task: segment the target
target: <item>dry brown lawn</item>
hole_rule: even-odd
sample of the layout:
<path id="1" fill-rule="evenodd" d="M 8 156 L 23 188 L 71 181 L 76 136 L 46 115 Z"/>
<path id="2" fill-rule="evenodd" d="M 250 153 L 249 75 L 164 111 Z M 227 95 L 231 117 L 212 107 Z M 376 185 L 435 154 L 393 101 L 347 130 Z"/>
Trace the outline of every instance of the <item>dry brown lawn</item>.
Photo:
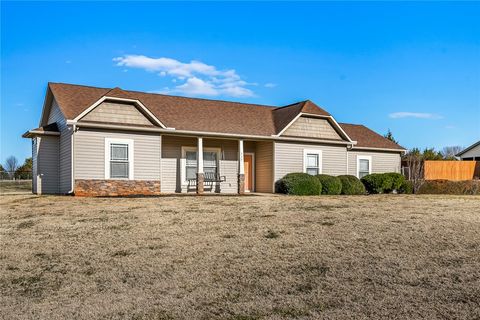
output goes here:
<path id="1" fill-rule="evenodd" d="M 232 319 L 241 320 L 266 319 L 476 319 L 480 318 L 480 196 L 420 196 L 296 197 L 274 196 L 122 198 L 84 198 L 24 195 L 2 195 L 0 199 L 1 210 L 0 217 L 0 318 L 9 319 Z"/>

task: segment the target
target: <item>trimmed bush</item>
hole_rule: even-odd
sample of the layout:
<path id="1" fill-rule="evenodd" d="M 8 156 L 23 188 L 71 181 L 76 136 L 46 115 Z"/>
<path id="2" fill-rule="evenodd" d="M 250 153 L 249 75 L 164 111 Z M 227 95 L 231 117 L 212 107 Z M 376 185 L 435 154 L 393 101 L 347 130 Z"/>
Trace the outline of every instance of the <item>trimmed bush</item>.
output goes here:
<path id="1" fill-rule="evenodd" d="M 286 175 L 276 183 L 276 192 L 294 195 L 320 195 L 322 191 L 322 186 L 320 181 L 314 176 L 310 175 L 306 173 L 291 173 Z"/>
<path id="2" fill-rule="evenodd" d="M 318 178 L 322 185 L 322 190 L 321 194 L 324 195 L 337 195 L 341 194 L 342 186 L 342 184 L 339 178 L 337 177 L 324 174 L 320 174 L 315 176 Z"/>
<path id="3" fill-rule="evenodd" d="M 389 172 L 391 173 L 384 173 L 384 174 L 389 176 L 390 177 L 392 181 L 392 185 L 390 190 L 386 190 L 387 192 L 391 192 L 395 190 L 398 192 L 399 192 L 400 187 L 403 185 L 406 180 L 404 176 L 402 174 L 393 172 Z"/>
<path id="4" fill-rule="evenodd" d="M 380 174 L 374 173 L 375 174 L 370 174 L 363 177 L 362 177 L 361 181 L 364 185 L 366 190 L 369 194 L 376 194 L 385 193 L 386 190 L 391 190 L 392 186 L 392 178 L 389 176 L 384 174 Z"/>
<path id="5" fill-rule="evenodd" d="M 398 189 L 397 188 L 398 193 L 403 194 L 413 194 L 414 189 L 413 182 L 409 181 L 405 179 L 404 179 L 403 183 L 402 183 Z"/>
<path id="6" fill-rule="evenodd" d="M 480 195 L 480 180 L 453 181 L 445 180 L 428 180 L 423 183 L 420 187 L 417 193 L 422 194 L 445 194 L 468 195 Z"/>
<path id="7" fill-rule="evenodd" d="M 375 173 L 364 176 L 361 180 L 369 194 L 373 194 L 390 193 L 395 190 L 399 190 L 400 187 L 405 180 L 404 176 L 398 173 L 391 172 L 393 173 L 385 173 L 379 174 Z"/>
<path id="8" fill-rule="evenodd" d="M 361 181 L 356 177 L 352 175 L 342 175 L 338 177 L 342 183 L 342 187 L 341 194 L 348 195 L 358 195 L 365 194 L 365 188 Z"/>

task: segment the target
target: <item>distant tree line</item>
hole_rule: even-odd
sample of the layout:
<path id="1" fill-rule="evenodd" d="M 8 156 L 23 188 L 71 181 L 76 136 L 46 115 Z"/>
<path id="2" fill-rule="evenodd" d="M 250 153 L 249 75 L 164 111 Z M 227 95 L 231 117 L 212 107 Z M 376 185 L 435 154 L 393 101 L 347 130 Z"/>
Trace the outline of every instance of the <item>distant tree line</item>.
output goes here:
<path id="1" fill-rule="evenodd" d="M 6 159 L 4 165 L 0 164 L 1 179 L 32 179 L 32 158 L 30 157 L 25 159 L 24 163 L 21 165 L 17 158 L 15 156 L 11 156 Z"/>

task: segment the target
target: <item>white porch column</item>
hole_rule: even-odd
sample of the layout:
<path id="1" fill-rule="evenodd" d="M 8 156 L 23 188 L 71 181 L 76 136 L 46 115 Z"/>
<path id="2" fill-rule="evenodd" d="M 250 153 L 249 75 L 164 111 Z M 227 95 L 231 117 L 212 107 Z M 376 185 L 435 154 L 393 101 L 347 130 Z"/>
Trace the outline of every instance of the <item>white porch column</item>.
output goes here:
<path id="1" fill-rule="evenodd" d="M 203 138 L 201 137 L 198 138 L 197 151 L 197 173 L 204 173 L 203 164 Z"/>
<path id="2" fill-rule="evenodd" d="M 239 147 L 238 153 L 239 151 L 239 174 L 243 174 L 245 173 L 244 164 L 244 149 L 243 140 L 239 140 L 238 149 Z"/>
<path id="3" fill-rule="evenodd" d="M 196 176 L 197 176 L 196 190 L 197 194 L 203 194 L 204 190 L 204 183 L 205 179 L 204 178 L 203 157 L 203 138 L 199 136 L 197 146 L 197 172 Z"/>
<path id="4" fill-rule="evenodd" d="M 240 194 L 244 194 L 245 190 L 245 176 L 244 155 L 244 149 L 243 140 L 240 139 L 238 145 L 238 152 L 239 156 L 238 158 L 239 162 L 238 179 L 238 193 Z"/>

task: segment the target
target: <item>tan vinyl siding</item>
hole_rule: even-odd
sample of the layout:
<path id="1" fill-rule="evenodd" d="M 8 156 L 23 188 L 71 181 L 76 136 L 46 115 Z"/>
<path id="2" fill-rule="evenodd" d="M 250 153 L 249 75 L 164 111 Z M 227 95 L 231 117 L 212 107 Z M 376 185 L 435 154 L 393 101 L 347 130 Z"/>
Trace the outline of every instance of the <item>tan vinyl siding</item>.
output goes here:
<path id="1" fill-rule="evenodd" d="M 477 146 L 469 150 L 463 154 L 461 156 L 462 160 L 464 158 L 469 158 L 480 157 L 480 145 L 477 145 Z"/>
<path id="2" fill-rule="evenodd" d="M 307 144 L 280 142 L 275 142 L 274 151 L 275 149 L 275 169 L 274 180 L 276 181 L 280 179 L 288 173 L 295 172 L 303 172 L 304 149 L 315 150 L 322 150 L 322 173 L 332 175 L 341 175 L 346 173 L 346 162 L 347 152 L 345 146 L 322 145 L 318 144 Z"/>
<path id="3" fill-rule="evenodd" d="M 37 193 L 42 194 L 54 194 L 59 193 L 59 137 L 44 136 L 37 138 L 38 150 L 37 159 Z"/>
<path id="4" fill-rule="evenodd" d="M 137 107 L 131 104 L 127 104 L 108 102 L 103 102 L 82 118 L 81 120 L 92 121 L 108 122 L 113 123 L 130 124 L 145 125 L 153 125 L 137 108 Z"/>
<path id="5" fill-rule="evenodd" d="M 182 151 L 182 147 L 197 147 L 197 138 L 192 138 L 169 136 L 162 136 L 162 170 L 161 189 L 163 193 L 186 192 L 195 192 L 195 185 L 187 190 L 187 186 L 181 179 Z M 234 140 L 212 139 L 204 138 L 203 142 L 204 148 L 219 148 L 222 150 L 219 162 L 219 172 L 221 176 L 226 176 L 226 181 L 219 184 L 209 185 L 205 187 L 205 192 L 236 193 L 238 181 L 238 162 L 237 158 L 238 146 L 238 142 Z"/>
<path id="6" fill-rule="evenodd" d="M 100 130 L 90 130 L 81 128 L 75 135 L 75 146 L 74 150 L 75 156 L 75 179 L 105 179 L 105 138 L 120 139 L 132 139 L 134 152 L 133 160 L 134 164 L 134 180 L 151 180 L 160 179 L 160 167 L 161 139 L 158 134 L 145 134 L 129 132 Z"/>
<path id="7" fill-rule="evenodd" d="M 256 192 L 263 192 L 268 193 L 273 192 L 273 142 L 256 142 L 255 167 L 255 186 Z"/>
<path id="8" fill-rule="evenodd" d="M 57 123 L 60 132 L 59 149 L 59 193 L 68 193 L 71 189 L 71 127 L 67 126 L 66 119 L 60 109 L 55 99 L 52 102 L 51 110 L 48 119 L 48 124 Z"/>
<path id="9" fill-rule="evenodd" d="M 340 136 L 328 121 L 329 120 L 307 117 L 302 116 L 295 121 L 282 135 L 283 136 L 307 137 L 311 138 L 332 139 L 343 140 Z"/>
<path id="10" fill-rule="evenodd" d="M 357 176 L 357 156 L 359 155 L 372 157 L 372 173 L 399 172 L 400 172 L 401 160 L 400 153 L 390 152 L 368 151 L 367 150 L 363 151 L 358 150 L 356 151 L 348 151 L 348 174 L 352 175 Z"/>

